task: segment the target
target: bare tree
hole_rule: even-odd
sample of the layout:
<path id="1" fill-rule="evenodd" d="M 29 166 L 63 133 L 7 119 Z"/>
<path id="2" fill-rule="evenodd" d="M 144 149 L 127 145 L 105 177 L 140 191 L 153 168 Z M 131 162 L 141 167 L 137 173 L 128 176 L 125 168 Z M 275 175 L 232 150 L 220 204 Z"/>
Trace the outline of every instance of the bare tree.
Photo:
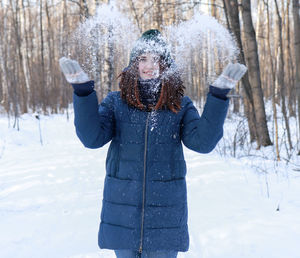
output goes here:
<path id="1" fill-rule="evenodd" d="M 194 1 L 165 0 L 136 1 L 130 0 L 114 0 L 118 5 L 138 27 L 141 33 L 150 28 L 162 29 L 166 25 L 175 24 L 188 20 L 204 6 L 220 22 L 226 22 L 233 33 L 241 51 L 238 61 L 247 65 L 249 70 L 235 90 L 244 96 L 240 98 L 234 98 L 234 111 L 239 113 L 239 105 L 244 105 L 244 112 L 247 119 L 251 142 L 256 141 L 258 147 L 270 144 L 263 101 L 271 100 L 273 105 L 274 135 L 279 158 L 278 140 L 279 142 L 277 114 L 282 114 L 285 118 L 285 127 L 288 127 L 289 117 L 297 114 L 300 136 L 300 119 L 299 24 L 299 2 L 295 0 L 279 1 L 260 0 L 251 2 L 257 10 L 257 38 L 253 26 L 249 0 L 227 0 Z M 70 55 L 83 64 L 86 57 L 75 43 L 69 41 L 70 36 L 79 23 L 92 15 L 101 3 L 109 3 L 111 0 L 63 0 L 59 1 L 47 0 L 32 1 L 28 0 L 0 1 L 0 98 L 2 109 L 16 117 L 29 110 L 48 112 L 59 112 L 66 109 L 72 100 L 72 91 L 63 78 L 57 64 L 58 57 Z M 207 92 L 206 80 L 214 71 L 219 72 L 222 66 L 220 60 L 221 53 L 211 48 L 209 41 L 204 44 L 210 50 L 201 55 L 200 50 L 195 48 L 191 52 L 185 69 L 184 82 L 186 86 L 186 94 L 197 100 L 197 103 L 203 103 Z M 121 71 L 123 64 L 127 63 L 130 50 L 124 52 L 117 43 L 109 40 L 102 49 L 97 49 L 92 53 L 95 55 L 93 76 L 96 80 L 95 88 L 101 99 L 111 90 L 119 89 L 116 81 L 117 73 Z M 287 133 L 289 145 L 291 148 L 293 133 Z M 293 16 L 289 17 L 289 7 L 293 2 Z M 277 23 L 277 17 L 281 18 L 281 22 Z M 123 55 L 120 61 L 119 52 Z M 275 4 L 279 5 L 276 12 Z M 275 100 L 280 107 L 275 105 Z"/>
<path id="2" fill-rule="evenodd" d="M 274 64 L 272 56 L 271 46 L 270 39 L 270 24 L 269 5 L 268 0 L 264 4 L 266 8 L 267 18 L 267 45 L 268 59 L 270 66 L 270 70 L 266 70 L 271 74 L 272 81 L 271 79 L 272 100 L 272 104 L 273 114 L 275 129 L 275 133 L 274 137 L 275 139 L 276 157 L 278 161 L 280 160 L 279 143 L 278 127 L 277 110 L 275 99 L 275 77 Z"/>
<path id="3" fill-rule="evenodd" d="M 297 0 L 293 0 L 293 11 L 294 31 L 294 52 L 296 68 L 295 77 L 296 92 L 297 96 L 298 110 L 298 117 L 299 135 L 300 133 L 300 21 L 299 12 L 300 10 L 299 5 L 299 1 Z M 299 154 L 300 156 L 300 146 L 298 146 L 299 150 L 298 156 Z"/>
<path id="4" fill-rule="evenodd" d="M 8 53 L 6 47 L 7 46 L 4 41 L 8 39 L 8 31 L 4 28 L 7 28 L 7 9 L 4 9 L 2 4 L 1 2 L 2 7 L 0 11 L 0 53 L 1 59 L 0 57 L 1 77 L 1 104 L 8 113 L 9 111 L 8 101 L 9 97 L 8 86 L 9 81 L 8 74 L 7 59 L 8 61 L 7 55 Z"/>
<path id="5" fill-rule="evenodd" d="M 281 101 L 282 112 L 285 122 L 286 129 L 287 131 L 288 141 L 290 149 L 292 149 L 292 145 L 291 138 L 290 129 L 287 115 L 286 104 L 285 96 L 286 92 L 285 93 L 284 74 L 284 62 L 283 53 L 282 32 L 282 19 L 279 10 L 277 2 L 277 0 L 274 0 L 275 2 L 277 16 L 278 20 L 277 19 L 279 45 L 278 44 L 277 61 L 277 70 L 276 83 L 278 84 L 278 88 L 280 88 L 281 97 L 282 103 Z"/>
<path id="6" fill-rule="evenodd" d="M 258 139 L 258 146 L 267 146 L 272 144 L 269 135 L 266 118 L 263 96 L 261 85 L 260 70 L 256 38 L 255 32 L 252 21 L 250 0 L 242 0 L 242 17 L 244 26 L 245 38 L 244 44 L 245 48 L 246 63 L 247 63 L 249 78 L 253 96 L 253 101 L 255 112 L 257 125 Z"/>
<path id="7" fill-rule="evenodd" d="M 239 49 L 240 49 L 239 60 L 241 63 L 245 64 L 245 60 L 241 37 L 240 26 L 239 15 L 238 4 L 237 0 L 224 0 L 224 9 L 230 30 L 234 33 Z M 247 118 L 251 141 L 256 141 L 258 136 L 257 135 L 256 120 L 255 116 L 253 99 L 252 92 L 248 77 L 248 74 L 244 74 L 246 75 L 242 79 L 242 83 L 244 91 L 243 92 L 245 97 L 244 100 L 245 113 Z"/>

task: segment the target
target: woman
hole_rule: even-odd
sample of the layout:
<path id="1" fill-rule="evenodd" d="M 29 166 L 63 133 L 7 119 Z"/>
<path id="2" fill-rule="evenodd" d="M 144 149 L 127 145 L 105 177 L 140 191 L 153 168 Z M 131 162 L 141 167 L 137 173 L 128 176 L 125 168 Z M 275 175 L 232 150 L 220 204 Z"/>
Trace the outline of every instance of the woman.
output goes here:
<path id="1" fill-rule="evenodd" d="M 169 258 L 177 257 L 178 250 L 184 252 L 188 250 L 189 242 L 187 219 L 186 168 L 182 147 L 182 143 L 188 148 L 200 153 L 207 153 L 213 150 L 223 134 L 223 126 L 229 102 L 226 95 L 248 69 L 242 64 L 229 64 L 219 78 L 210 87 L 203 113 L 200 117 L 190 98 L 184 95 L 184 86 L 165 42 L 158 30 L 148 30 L 138 39 L 131 53 L 129 66 L 120 74 L 120 92 L 110 92 L 99 106 L 94 88 L 93 83 L 82 70 L 77 62 L 66 58 L 60 58 L 61 68 L 67 80 L 74 87 L 74 106 L 76 131 L 79 138 L 87 148 L 99 148 L 111 141 L 106 159 L 106 170 L 100 226 L 98 239 L 99 247 L 115 250 L 117 257 L 165 257 Z"/>

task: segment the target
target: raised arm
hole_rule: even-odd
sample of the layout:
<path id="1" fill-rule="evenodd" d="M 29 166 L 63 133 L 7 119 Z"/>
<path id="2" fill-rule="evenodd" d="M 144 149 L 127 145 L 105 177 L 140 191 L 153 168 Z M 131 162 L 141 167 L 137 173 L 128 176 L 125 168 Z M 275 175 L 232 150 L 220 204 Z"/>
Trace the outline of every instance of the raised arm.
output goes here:
<path id="1" fill-rule="evenodd" d="M 95 90 L 89 95 L 85 97 L 79 97 L 74 92 L 73 98 L 75 119 L 74 122 L 76 129 L 77 135 L 86 148 L 97 148 L 101 147 L 110 141 L 114 135 L 115 125 L 114 112 L 113 97 L 112 93 L 108 94 L 106 98 L 98 106 L 98 102 Z"/>
<path id="2" fill-rule="evenodd" d="M 184 145 L 190 149 L 200 153 L 208 153 L 212 151 L 215 147 L 218 142 L 223 136 L 223 126 L 227 111 L 229 100 L 223 100 L 213 96 L 209 92 L 207 99 L 202 115 L 200 116 L 197 110 L 190 99 L 187 97 L 187 101 L 185 109 L 186 109 L 183 117 L 182 126 L 181 138 Z"/>
<path id="3" fill-rule="evenodd" d="M 182 122 L 182 129 L 181 134 L 184 145 L 189 148 L 200 153 L 207 153 L 212 151 L 223 135 L 223 126 L 227 113 L 229 102 L 226 96 L 229 91 L 234 87 L 247 70 L 246 66 L 239 64 L 228 64 L 222 73 L 212 85 L 210 89 L 201 118 L 197 110 L 190 99 L 186 96 L 185 111 Z"/>
<path id="4" fill-rule="evenodd" d="M 113 93 L 110 93 L 98 106 L 98 101 L 94 87 L 94 82 L 90 81 L 86 73 L 82 70 L 77 61 L 63 57 L 59 61 L 62 70 L 67 81 L 73 86 L 74 90 L 73 98 L 75 119 L 74 123 L 76 128 L 77 135 L 86 148 L 97 148 L 101 147 L 111 140 L 114 134 L 114 130 L 115 126 Z"/>

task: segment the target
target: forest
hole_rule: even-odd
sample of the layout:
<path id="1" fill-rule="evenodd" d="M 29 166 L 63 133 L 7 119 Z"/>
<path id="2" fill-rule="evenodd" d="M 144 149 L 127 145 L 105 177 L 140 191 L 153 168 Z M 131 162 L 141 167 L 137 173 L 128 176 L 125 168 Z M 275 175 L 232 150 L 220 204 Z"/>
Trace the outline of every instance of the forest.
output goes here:
<path id="1" fill-rule="evenodd" d="M 150 251 L 180 250 L 177 258 L 284 258 L 299 258 L 300 218 L 300 19 L 299 0 L 31 0 L 0 0 L 0 257 L 63 258 L 114 258 L 116 249 L 139 249 L 138 257 L 148 257 L 147 244 Z M 135 87 L 142 81 L 143 72 L 150 74 L 152 82 L 164 89 L 165 76 L 177 70 L 180 77 L 169 76 L 181 85 L 175 93 L 181 98 L 185 86 L 185 104 L 178 115 L 166 110 L 147 109 L 148 113 L 126 106 L 115 91 L 121 90 L 120 75 L 129 66 L 131 52 L 137 39 L 148 29 L 158 29 L 168 44 L 162 46 L 170 52 L 170 69 L 158 79 L 162 58 L 151 58 L 155 71 L 138 70 L 141 63 L 136 62 Z M 213 83 L 231 63 L 247 71 L 239 82 L 229 77 L 233 90 L 217 88 L 226 93 L 229 100 L 211 94 Z M 85 86 L 86 95 L 77 95 L 69 83 L 66 63 L 83 69 L 84 73 L 74 69 L 76 74 L 94 81 L 94 89 L 87 79 L 75 81 Z M 161 98 L 176 104 L 175 96 L 165 92 Z M 113 244 L 102 249 L 97 237 Z M 64 73 L 60 67 L 62 58 L 66 60 Z M 180 249 L 182 242 L 190 246 Z M 102 224 L 110 226 L 101 230 Z"/>
<path id="2" fill-rule="evenodd" d="M 108 35 L 115 32 L 113 26 L 122 26 L 122 37 L 132 42 L 145 30 L 152 28 L 168 33 L 167 27 L 173 26 L 173 30 L 199 13 L 215 19 L 219 25 L 227 29 L 240 52 L 229 61 L 244 63 L 248 68 L 247 74 L 231 93 L 232 112 L 246 118 L 247 128 L 247 141 L 255 144 L 255 148 L 273 145 L 277 160 L 280 160 L 280 146 L 283 141 L 289 153 L 300 153 L 300 32 L 299 1 L 295 0 L 222 0 L 192 1 L 176 0 L 124 1 L 48 0 L 31 1 L 27 0 L 2 0 L 0 4 L 0 112 L 6 114 L 14 119 L 14 126 L 18 128 L 18 118 L 25 113 L 53 114 L 67 112 L 72 102 L 72 90 L 63 77 L 58 64 L 59 57 L 70 56 L 86 65 L 86 70 L 96 82 L 96 88 L 100 101 L 109 91 L 118 90 L 118 76 L 128 62 L 130 50 L 121 45 Z M 190 96 L 200 107 L 204 100 L 210 80 L 220 73 L 228 61 L 220 57 L 226 55 L 226 51 L 222 54 L 222 48 L 210 49 L 210 37 L 223 37 L 217 33 L 204 37 L 203 45 L 193 46 L 185 56 L 184 73 L 184 83 L 186 87 L 186 95 Z M 108 4 L 113 9 L 126 17 L 124 21 L 115 16 L 111 24 L 99 29 L 97 33 L 106 33 L 107 37 L 93 37 L 89 39 L 74 35 L 80 26 L 92 20 L 98 9 Z M 296 122 L 296 131 L 291 129 L 290 119 Z M 201 27 L 212 30 L 211 26 L 199 23 Z M 278 116 L 282 119 L 283 133 L 278 129 L 281 125 Z M 95 39 L 102 40 L 101 44 L 90 43 Z M 97 18 L 101 20 L 105 16 L 99 12 Z M 136 27 L 133 29 L 128 27 L 132 24 Z M 127 25 L 129 31 L 125 32 Z"/>

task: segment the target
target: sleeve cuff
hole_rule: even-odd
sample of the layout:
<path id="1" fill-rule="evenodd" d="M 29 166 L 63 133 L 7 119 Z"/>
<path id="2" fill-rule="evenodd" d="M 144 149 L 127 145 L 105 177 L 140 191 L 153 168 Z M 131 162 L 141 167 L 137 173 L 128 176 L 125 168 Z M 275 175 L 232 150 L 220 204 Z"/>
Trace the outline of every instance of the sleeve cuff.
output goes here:
<path id="1" fill-rule="evenodd" d="M 209 93 L 215 97 L 221 99 L 226 100 L 228 99 L 226 95 L 228 94 L 231 89 L 223 89 L 216 87 L 210 85 L 209 89 Z"/>
<path id="2" fill-rule="evenodd" d="M 90 94 L 94 91 L 94 80 L 93 82 L 92 80 L 87 82 L 78 84 L 71 84 L 74 90 L 74 93 L 78 96 L 88 96 Z"/>

